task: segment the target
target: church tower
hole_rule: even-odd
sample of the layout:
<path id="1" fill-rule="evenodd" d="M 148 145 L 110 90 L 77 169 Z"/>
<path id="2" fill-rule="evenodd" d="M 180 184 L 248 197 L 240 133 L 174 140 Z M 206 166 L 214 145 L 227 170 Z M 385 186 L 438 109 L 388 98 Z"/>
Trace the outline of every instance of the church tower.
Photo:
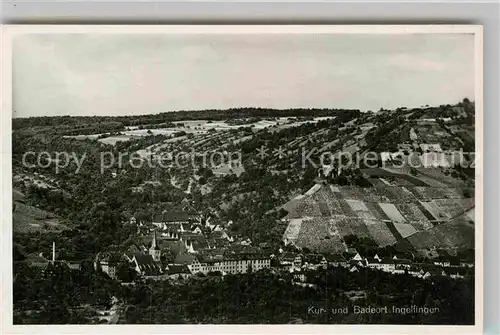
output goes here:
<path id="1" fill-rule="evenodd" d="M 154 261 L 159 262 L 161 258 L 161 253 L 160 249 L 157 244 L 156 235 L 156 231 L 154 231 L 152 244 L 149 250 L 149 253 L 152 257 Z"/>

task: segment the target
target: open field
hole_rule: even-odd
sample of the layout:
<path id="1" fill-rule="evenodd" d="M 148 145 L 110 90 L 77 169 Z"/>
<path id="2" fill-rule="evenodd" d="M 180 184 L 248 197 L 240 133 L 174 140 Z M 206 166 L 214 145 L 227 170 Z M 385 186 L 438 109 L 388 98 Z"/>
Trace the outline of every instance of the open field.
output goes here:
<path id="1" fill-rule="evenodd" d="M 443 188 L 416 186 L 402 188 L 397 186 L 366 187 L 321 185 L 317 183 L 310 191 L 288 203 L 283 208 L 289 212 L 286 218 L 291 221 L 284 237 L 299 247 L 306 247 L 313 250 L 338 250 L 346 247 L 341 243 L 343 237 L 349 235 L 363 236 L 371 238 L 381 247 L 394 244 L 403 239 L 407 240 L 417 248 L 430 248 L 434 247 L 453 248 L 470 243 L 470 236 L 462 238 L 461 234 L 466 231 L 460 226 L 459 231 L 446 239 L 441 246 L 440 241 L 443 234 L 452 228 L 446 228 L 464 220 L 456 217 L 467 217 L 463 214 L 474 206 L 474 198 L 467 198 L 463 188 Z M 425 244 L 422 237 L 409 238 L 422 233 L 426 236 L 431 236 Z"/>
<path id="2" fill-rule="evenodd" d="M 13 207 L 13 231 L 16 232 L 24 232 L 23 233 L 40 231 L 44 232 L 51 231 L 60 231 L 68 229 L 67 225 L 54 215 L 54 214 L 14 200 Z"/>
<path id="3" fill-rule="evenodd" d="M 126 127 L 126 130 L 120 131 L 120 135 L 115 135 L 99 139 L 102 134 L 68 135 L 64 136 L 66 138 L 97 140 L 102 143 L 114 145 L 120 141 L 127 141 L 131 139 L 154 135 L 161 135 L 172 136 L 177 133 L 182 132 L 195 135 L 203 135 L 210 131 L 227 131 L 246 127 L 250 127 L 256 131 L 268 128 L 272 128 L 276 130 L 284 129 L 292 127 L 296 127 L 308 123 L 316 123 L 323 120 L 333 119 L 335 117 L 318 117 L 305 121 L 298 121 L 294 118 L 282 117 L 269 120 L 261 120 L 253 123 L 235 124 L 231 124 L 225 121 L 194 120 L 180 121 L 172 122 L 176 127 L 167 127 L 163 128 L 147 129 L 147 125 L 143 125 L 142 129 L 138 126 L 132 126 Z M 238 143 L 241 139 L 235 141 Z"/>

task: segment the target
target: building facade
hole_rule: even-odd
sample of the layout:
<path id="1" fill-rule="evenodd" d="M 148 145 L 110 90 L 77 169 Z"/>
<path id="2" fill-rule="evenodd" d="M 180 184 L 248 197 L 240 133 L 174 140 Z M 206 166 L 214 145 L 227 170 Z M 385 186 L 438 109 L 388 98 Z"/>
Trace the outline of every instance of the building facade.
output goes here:
<path id="1" fill-rule="evenodd" d="M 217 259 L 203 259 L 199 260 L 195 257 L 192 263 L 188 267 L 193 274 L 200 272 L 206 274 L 210 272 L 220 272 L 224 274 L 238 274 L 252 272 L 271 267 L 271 262 L 269 257 L 257 255 L 235 255 Z"/>

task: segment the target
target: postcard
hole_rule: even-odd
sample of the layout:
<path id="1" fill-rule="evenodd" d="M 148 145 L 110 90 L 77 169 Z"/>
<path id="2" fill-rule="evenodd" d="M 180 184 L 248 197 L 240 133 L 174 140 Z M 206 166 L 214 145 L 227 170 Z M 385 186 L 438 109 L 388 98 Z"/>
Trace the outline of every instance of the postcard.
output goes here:
<path id="1" fill-rule="evenodd" d="M 3 25 L 2 30 L 2 195 L 3 333 L 15 334 L 45 331 L 49 333 L 263 333 L 478 334 L 482 332 L 483 271 L 483 167 L 482 26 L 469 25 L 158 25 Z"/>

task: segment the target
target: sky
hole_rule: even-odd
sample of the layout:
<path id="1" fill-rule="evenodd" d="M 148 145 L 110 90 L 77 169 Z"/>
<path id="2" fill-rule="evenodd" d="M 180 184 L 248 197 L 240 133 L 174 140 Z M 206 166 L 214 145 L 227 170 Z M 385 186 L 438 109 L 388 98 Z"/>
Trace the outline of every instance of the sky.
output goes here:
<path id="1" fill-rule="evenodd" d="M 274 34 L 270 35 L 230 34 L 175 35 L 171 34 L 110 35 L 94 34 L 29 34 L 17 36 L 13 41 L 13 117 L 70 115 L 79 116 L 106 115 L 140 115 L 180 110 L 219 109 L 239 107 L 290 108 L 351 108 L 363 111 L 383 108 L 414 107 L 456 103 L 465 97 L 474 100 L 474 34 L 468 34 Z"/>

